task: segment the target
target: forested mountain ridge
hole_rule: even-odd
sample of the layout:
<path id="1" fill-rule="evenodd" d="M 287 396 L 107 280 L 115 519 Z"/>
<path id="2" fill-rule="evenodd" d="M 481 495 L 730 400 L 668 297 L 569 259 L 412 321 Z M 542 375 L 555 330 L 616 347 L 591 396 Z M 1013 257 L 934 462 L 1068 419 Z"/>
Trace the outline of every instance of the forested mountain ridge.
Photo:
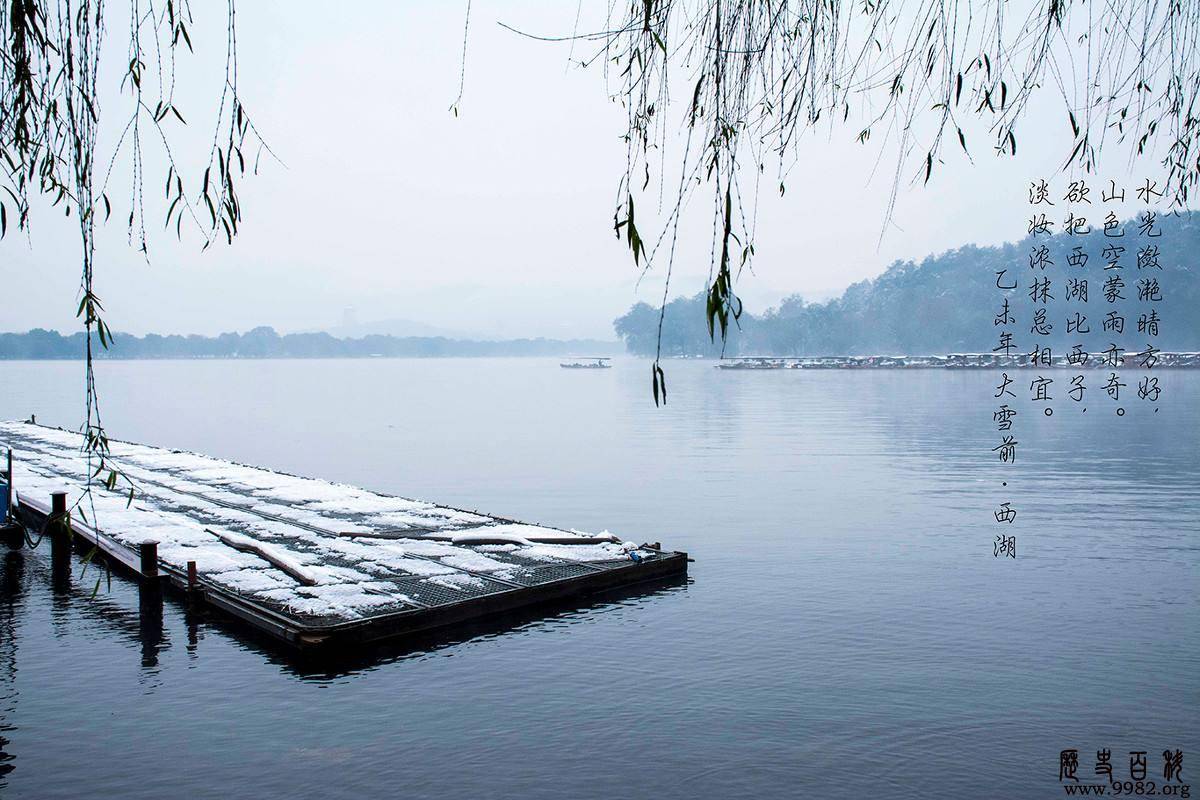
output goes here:
<path id="1" fill-rule="evenodd" d="M 337 338 L 327 333 L 279 334 L 271 327 L 259 327 L 244 333 L 225 333 L 215 337 L 148 334 L 142 337 L 117 333 L 109 349 L 96 351 L 97 357 L 123 359 L 220 358 L 347 358 L 381 356 L 392 357 L 551 356 L 575 354 L 604 355 L 618 348 L 614 343 L 589 340 L 522 339 L 493 341 L 452 339 L 441 337 L 403 337 L 372 335 L 356 338 Z M 84 334 L 80 332 L 65 336 L 55 331 L 35 329 L 24 333 L 0 333 L 0 359 L 78 359 L 84 355 Z"/>
<path id="2" fill-rule="evenodd" d="M 1089 234 L 1028 237 L 1019 242 L 991 247 L 970 245 L 915 261 L 896 261 L 879 277 L 851 285 L 839 298 L 812 304 L 795 295 L 760 314 L 745 313 L 723 349 L 726 355 L 816 356 L 820 355 L 925 354 L 991 351 L 999 341 L 994 319 L 1007 294 L 1015 321 L 1010 327 L 1020 352 L 1028 352 L 1036 344 L 1062 349 L 1080 342 L 1097 351 L 1113 341 L 1143 347 L 1148 341 L 1165 350 L 1200 351 L 1200 213 L 1157 216 L 1159 237 L 1140 235 L 1136 219 L 1123 223 L 1124 237 L 1107 237 L 1098 225 Z M 720 355 L 723 345 L 710 341 L 705 320 L 704 294 L 672 301 L 666 309 L 662 346 L 663 355 Z M 659 310 L 641 302 L 613 323 L 631 353 L 654 355 Z M 1037 304 L 1029 297 L 1034 280 L 1050 279 L 1050 298 L 1045 304 L 1051 333 L 1037 336 L 1030 331 Z M 1160 322 L 1156 338 L 1138 330 L 1138 319 L 1153 311 Z M 1044 244 L 1052 265 L 1031 267 L 1030 258 Z M 1139 267 L 1139 252 L 1157 247 L 1157 269 L 1145 257 Z M 997 273 L 1004 270 L 1003 283 L 1017 282 L 1017 288 L 1007 293 L 997 288 Z M 1104 328 L 1112 313 L 1124 320 L 1124 331 Z M 1078 311 L 1084 319 L 1082 328 L 1068 332 L 1067 323 Z M 1112 303 L 1105 295 L 1113 275 L 1121 280 Z M 1157 293 L 1140 297 L 1143 281 L 1157 281 Z M 1087 302 L 1078 297 L 1079 281 L 1086 281 Z M 1068 281 L 1074 281 L 1075 294 L 1068 299 Z M 1081 265 L 1077 251 L 1088 257 Z"/>

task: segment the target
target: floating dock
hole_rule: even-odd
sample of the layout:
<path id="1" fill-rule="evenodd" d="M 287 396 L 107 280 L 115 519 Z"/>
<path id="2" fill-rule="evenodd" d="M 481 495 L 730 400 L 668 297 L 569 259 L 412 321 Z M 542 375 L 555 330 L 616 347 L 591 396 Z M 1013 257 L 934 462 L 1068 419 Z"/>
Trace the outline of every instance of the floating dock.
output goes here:
<path id="1" fill-rule="evenodd" d="M 529 524 L 183 452 L 115 441 L 110 443 L 112 459 L 135 485 L 132 501 L 127 487 L 110 490 L 96 477 L 90 493 L 83 492 L 89 470 L 80 434 L 30 423 L 0 423 L 0 447 L 13 450 L 14 508 L 34 535 L 65 506 L 73 535 L 120 567 L 216 607 L 281 640 L 300 647 L 326 646 L 336 642 L 363 643 L 456 624 L 511 610 L 687 573 L 687 554 L 621 540 L 607 532 L 595 535 Z"/>

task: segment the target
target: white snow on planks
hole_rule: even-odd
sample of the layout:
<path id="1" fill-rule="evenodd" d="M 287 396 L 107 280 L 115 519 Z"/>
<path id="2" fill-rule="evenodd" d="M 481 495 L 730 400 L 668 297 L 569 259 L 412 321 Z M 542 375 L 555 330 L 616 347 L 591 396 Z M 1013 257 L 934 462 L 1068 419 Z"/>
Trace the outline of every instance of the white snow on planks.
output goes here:
<path id="1" fill-rule="evenodd" d="M 138 487 L 131 504 L 127 494 L 97 488 L 76 511 L 107 536 L 132 549 L 147 539 L 159 542 L 159 559 L 182 571 L 191 560 L 204 580 L 231 591 L 277 603 L 299 614 L 350 619 L 416 604 L 392 581 L 411 578 L 423 579 L 455 592 L 486 584 L 481 575 L 510 581 L 525 568 L 503 554 L 519 556 L 520 563 L 583 563 L 627 559 L 634 546 L 605 532 L 596 536 L 520 523 L 314 479 L 297 477 L 189 453 L 113 441 L 112 455 Z M 17 492 L 45 503 L 52 491 L 67 491 L 69 507 L 80 500 L 87 469 L 79 434 L 22 423 L 0 423 L 0 445 L 16 452 L 15 481 Z M 584 544 L 543 543 L 535 540 L 569 541 L 577 535 Z M 421 539 L 431 533 L 453 541 Z"/>

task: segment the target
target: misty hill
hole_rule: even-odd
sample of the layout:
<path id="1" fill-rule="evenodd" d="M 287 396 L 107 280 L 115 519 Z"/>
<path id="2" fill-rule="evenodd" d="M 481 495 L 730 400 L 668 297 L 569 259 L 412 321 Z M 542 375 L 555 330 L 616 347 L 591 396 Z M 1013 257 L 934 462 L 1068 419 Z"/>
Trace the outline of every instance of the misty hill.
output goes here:
<path id="1" fill-rule="evenodd" d="M 1015 322 L 1009 327 L 1020 352 L 1030 352 L 1036 342 L 1061 352 L 1078 342 L 1099 351 L 1112 342 L 1128 347 L 1144 347 L 1148 341 L 1165 350 L 1200 351 L 1200 213 L 1158 217 L 1161 237 L 1140 236 L 1136 221 L 1125 222 L 1123 238 L 1106 238 L 1099 228 L 1085 236 L 1056 235 L 993 247 L 966 246 L 915 262 L 895 262 L 878 278 L 853 284 L 838 299 L 812 304 L 794 296 L 762 314 L 742 314 L 740 330 L 731 330 L 724 354 L 798 356 L 887 354 L 926 354 L 991 351 L 997 344 L 998 330 L 993 323 L 1005 293 L 996 288 L 997 272 L 1007 270 L 1003 280 L 1016 279 L 1019 288 L 1009 294 Z M 676 300 L 667 306 L 663 329 L 663 355 L 720 355 L 721 343 L 710 342 L 706 321 L 704 293 Z M 632 354 L 654 355 L 659 310 L 641 302 L 613 323 L 616 331 Z M 1046 304 L 1050 335 L 1031 334 L 1035 306 L 1028 293 L 1035 278 L 1050 278 L 1052 299 Z M 1030 253 L 1040 244 L 1047 244 L 1053 264 L 1044 271 L 1030 267 Z M 1153 310 L 1161 320 L 1158 337 L 1138 332 L 1138 317 Z M 1158 248 L 1160 269 L 1138 266 L 1137 252 L 1149 244 Z M 1156 279 L 1161 290 L 1161 301 L 1139 300 L 1139 280 Z M 1067 298 L 1067 280 L 1087 280 L 1088 302 Z M 1122 279 L 1121 298 L 1110 304 L 1105 296 L 1105 281 L 1116 273 Z M 1119 258 L 1120 270 L 1107 270 L 1104 249 L 1109 245 L 1126 247 Z M 1091 333 L 1067 332 L 1067 319 L 1080 311 Z M 1104 329 L 1102 325 L 1112 311 L 1126 320 L 1123 334 Z M 1076 245 L 1089 257 L 1083 267 L 1067 263 Z"/>
<path id="2" fill-rule="evenodd" d="M 259 327 L 243 334 L 227 333 L 215 337 L 148 334 L 142 337 L 117 333 L 110 349 L 97 351 L 98 357 L 119 359 L 190 358 L 334 358 L 382 356 L 389 357 L 443 357 L 605 355 L 618 350 L 618 343 L 589 340 L 524 339 L 493 341 L 459 340 L 440 337 L 399 337 L 375 335 L 358 338 L 336 338 L 326 333 L 308 333 L 280 335 L 271 327 Z M 56 331 L 36 329 L 23 333 L 0 333 L 0 359 L 78 359 L 84 355 L 84 333 L 64 336 Z"/>

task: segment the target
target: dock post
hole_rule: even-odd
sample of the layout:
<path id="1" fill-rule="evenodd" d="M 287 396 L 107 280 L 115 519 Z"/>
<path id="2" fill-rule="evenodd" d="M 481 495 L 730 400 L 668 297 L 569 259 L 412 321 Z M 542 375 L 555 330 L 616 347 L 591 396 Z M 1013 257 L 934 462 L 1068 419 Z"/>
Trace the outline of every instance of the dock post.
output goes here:
<path id="1" fill-rule="evenodd" d="M 152 667 L 157 665 L 157 655 L 162 638 L 163 594 L 159 576 L 157 548 L 159 542 L 147 539 L 140 544 L 139 621 L 139 629 L 143 647 L 143 666 Z"/>
<path id="2" fill-rule="evenodd" d="M 7 454 L 6 483 L 8 515 L 10 519 L 15 520 L 16 516 L 16 510 L 14 506 L 14 495 L 15 497 L 14 483 L 13 450 L 9 448 Z"/>
<path id="3" fill-rule="evenodd" d="M 161 584 L 156 580 L 142 580 L 138 585 L 139 605 L 139 636 L 142 647 L 142 666 L 148 668 L 152 668 L 158 665 L 158 656 L 163 640 L 163 594 Z"/>
<path id="4" fill-rule="evenodd" d="M 3 537 L 8 549 L 17 550 L 23 548 L 25 536 L 24 529 L 21 525 L 14 503 L 15 492 L 14 488 L 13 451 L 9 448 L 7 454 L 7 467 L 5 473 L 5 487 L 7 494 L 7 502 L 5 506 L 7 510 L 5 519 L 0 519 L 0 529 L 4 532 Z"/>
<path id="5" fill-rule="evenodd" d="M 51 563 L 52 581 L 60 588 L 65 590 L 69 582 L 71 567 L 71 537 L 70 516 L 67 509 L 65 492 L 56 492 L 51 494 L 51 512 L 46 522 L 46 533 L 50 536 L 51 550 Z"/>
<path id="6" fill-rule="evenodd" d="M 197 567 L 196 562 L 193 560 L 187 562 L 187 588 L 189 592 L 195 592 L 198 588 L 198 584 Z"/>
<path id="7" fill-rule="evenodd" d="M 158 558 L 157 553 L 158 541 L 147 540 L 142 542 L 139 548 L 140 552 L 140 569 L 141 577 L 149 581 L 156 582 L 159 576 L 158 567 Z"/>

